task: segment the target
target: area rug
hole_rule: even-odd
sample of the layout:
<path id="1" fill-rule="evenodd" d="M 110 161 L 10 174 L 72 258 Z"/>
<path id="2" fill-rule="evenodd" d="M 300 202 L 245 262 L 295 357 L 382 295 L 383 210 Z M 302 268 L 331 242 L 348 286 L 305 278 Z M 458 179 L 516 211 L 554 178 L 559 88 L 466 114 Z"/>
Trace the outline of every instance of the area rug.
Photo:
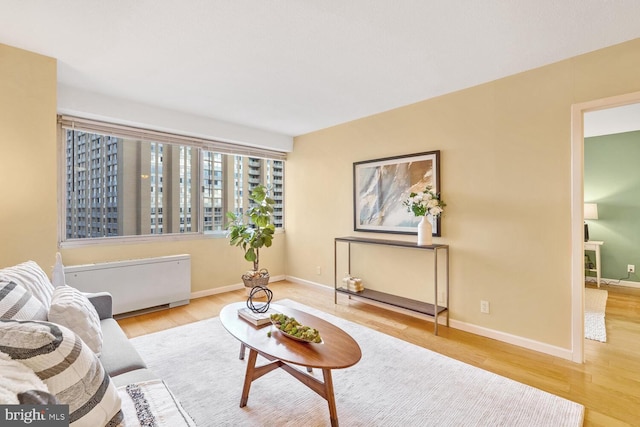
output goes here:
<path id="1" fill-rule="evenodd" d="M 494 374 L 373 330 L 289 300 L 283 300 L 278 303 L 311 313 L 337 325 L 355 338 L 361 347 L 363 359 L 353 367 L 332 371 L 339 423 L 343 426 L 406 426 L 429 425 L 458 426 L 583 426 L 584 406 L 540 390 Z M 222 326 L 217 317 L 132 339 L 134 345 L 152 370 L 162 377 L 187 411 L 199 426 L 330 426 L 328 406 L 326 401 L 285 372 L 277 369 L 252 383 L 247 407 L 239 408 L 246 360 L 239 360 L 239 343 Z M 321 372 L 314 370 L 314 375 L 322 376 Z"/>
<path id="2" fill-rule="evenodd" d="M 585 288 L 585 338 L 602 342 L 607 342 L 605 319 L 605 312 L 608 295 L 608 291 L 601 289 Z"/>

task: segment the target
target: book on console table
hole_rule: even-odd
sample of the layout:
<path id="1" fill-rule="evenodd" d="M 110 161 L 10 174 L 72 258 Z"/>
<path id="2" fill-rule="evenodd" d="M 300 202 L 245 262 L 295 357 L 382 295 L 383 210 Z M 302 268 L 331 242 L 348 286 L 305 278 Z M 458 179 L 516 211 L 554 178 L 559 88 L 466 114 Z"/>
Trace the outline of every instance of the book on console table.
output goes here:
<path id="1" fill-rule="evenodd" d="M 238 315 L 245 320 L 255 326 L 262 326 L 271 323 L 270 315 L 278 312 L 270 309 L 264 313 L 254 312 L 246 306 L 242 308 L 238 309 Z"/>

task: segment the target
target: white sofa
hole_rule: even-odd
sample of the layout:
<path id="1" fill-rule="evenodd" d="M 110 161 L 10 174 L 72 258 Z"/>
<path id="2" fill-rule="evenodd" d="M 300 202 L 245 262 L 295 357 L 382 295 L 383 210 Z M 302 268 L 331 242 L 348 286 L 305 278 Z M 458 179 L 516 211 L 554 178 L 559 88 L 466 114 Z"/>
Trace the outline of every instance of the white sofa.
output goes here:
<path id="1" fill-rule="evenodd" d="M 0 269 L 0 359 L 5 363 L 19 363 L 31 369 L 45 386 L 35 388 L 56 402 L 69 405 L 70 426 L 92 426 L 141 425 L 150 417 L 154 417 L 155 425 L 168 426 L 195 425 L 161 379 L 149 369 L 112 316 L 112 297 L 109 293 L 84 294 L 66 285 L 55 287 L 41 268 L 32 260 L 18 265 Z M 15 381 L 4 384 L 0 378 L 0 403 L 37 403 L 16 389 Z M 11 401 L 11 394 L 16 394 L 17 402 Z M 33 382 L 22 391 L 32 390 Z M 0 365 L 0 370 L 12 368 Z"/>

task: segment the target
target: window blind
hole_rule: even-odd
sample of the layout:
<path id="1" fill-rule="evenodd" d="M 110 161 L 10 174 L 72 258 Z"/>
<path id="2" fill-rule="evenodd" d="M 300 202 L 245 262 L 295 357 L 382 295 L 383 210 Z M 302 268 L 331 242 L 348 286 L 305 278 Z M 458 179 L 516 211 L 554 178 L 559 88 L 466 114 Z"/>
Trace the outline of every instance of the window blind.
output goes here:
<path id="1" fill-rule="evenodd" d="M 124 125 L 115 124 L 72 116 L 58 115 L 58 122 L 62 128 L 103 134 L 149 142 L 172 143 L 192 146 L 219 153 L 271 159 L 282 160 L 286 160 L 286 153 L 277 151 L 209 139 L 188 136 L 159 131 L 140 128 Z"/>

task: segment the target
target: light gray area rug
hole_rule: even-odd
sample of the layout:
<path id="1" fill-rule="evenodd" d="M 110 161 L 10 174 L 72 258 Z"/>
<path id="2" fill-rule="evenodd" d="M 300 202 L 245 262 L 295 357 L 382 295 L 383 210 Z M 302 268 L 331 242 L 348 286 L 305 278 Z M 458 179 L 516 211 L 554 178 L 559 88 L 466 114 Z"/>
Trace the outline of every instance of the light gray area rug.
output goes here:
<path id="1" fill-rule="evenodd" d="M 342 426 L 424 426 L 431 425 L 454 426 L 583 426 L 584 406 L 466 364 L 384 334 L 289 300 L 282 300 L 277 303 L 309 312 L 335 324 L 356 338 L 362 350 L 362 360 L 353 367 L 333 371 L 334 387 L 339 421 Z M 218 317 L 133 339 L 133 343 L 152 370 L 161 376 L 199 426 L 330 426 L 327 402 L 282 370 L 276 370 L 256 380 L 252 385 L 247 406 L 241 409 L 239 405 L 246 363 L 238 359 L 239 343 L 222 326 Z M 321 372 L 314 369 L 314 374 L 322 378 Z"/>
<path id="2" fill-rule="evenodd" d="M 605 319 L 606 304 L 608 296 L 608 291 L 601 289 L 585 288 L 585 338 L 602 342 L 607 342 Z"/>

